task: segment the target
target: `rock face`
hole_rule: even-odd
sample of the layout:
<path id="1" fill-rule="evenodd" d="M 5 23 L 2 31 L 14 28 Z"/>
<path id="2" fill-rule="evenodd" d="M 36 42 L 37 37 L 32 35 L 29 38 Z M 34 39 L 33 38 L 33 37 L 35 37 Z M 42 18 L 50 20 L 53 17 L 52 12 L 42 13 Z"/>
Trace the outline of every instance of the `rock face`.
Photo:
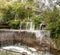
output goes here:
<path id="1" fill-rule="evenodd" d="M 11 45 L 15 45 L 16 43 L 18 47 L 19 42 L 21 45 L 26 45 L 34 48 L 38 50 L 36 51 L 47 51 L 53 52 L 54 55 L 54 52 L 52 50 L 56 51 L 56 52 L 58 51 L 54 49 L 55 45 L 53 41 L 52 42 L 51 38 L 46 37 L 42 38 L 42 40 L 41 41 L 37 40 L 36 39 L 35 33 L 28 32 L 24 31 L 9 31 L 11 30 L 7 31 L 2 30 L 2 32 L 0 29 L 0 45 L 1 47 Z M 50 50 L 51 48 L 51 51 Z"/>
<path id="2" fill-rule="evenodd" d="M 27 32 L 23 31 L 22 32 L 18 31 L 1 31 L 0 29 L 0 46 L 9 45 L 11 45 L 19 42 L 23 42 L 24 39 L 24 41 L 27 40 L 27 41 L 30 40 L 32 37 L 32 39 L 36 39 L 35 35 L 34 34 L 34 33 Z"/>
<path id="3" fill-rule="evenodd" d="M 27 45 L 28 42 L 28 45 L 32 46 L 41 45 L 41 46 L 43 45 L 44 46 L 45 43 L 49 45 L 52 44 L 52 40 L 50 39 L 50 37 L 42 37 L 42 39 L 40 40 L 40 37 L 38 37 L 38 36 L 40 36 L 39 34 L 41 33 L 37 34 L 37 35 L 35 35 L 36 33 L 33 32 L 21 31 L 18 30 L 18 31 L 10 31 L 9 29 L 7 32 L 6 30 L 0 30 L 0 41 L 1 43 L 0 44 L 3 46 L 3 45 L 10 45 L 10 44 L 15 44 L 15 43 L 22 43 Z M 44 36 L 45 34 L 42 34 L 41 36 L 43 35 Z M 9 44 L 9 43 L 11 43 Z M 47 34 L 47 33 L 46 33 Z M 37 36 L 37 37 L 36 37 Z"/>
<path id="4" fill-rule="evenodd" d="M 40 7 L 38 7 L 41 11 L 46 9 L 49 8 L 52 10 L 54 6 L 55 6 L 60 9 L 59 6 L 60 8 L 60 6 L 56 4 L 59 2 L 60 2 L 60 0 L 34 0 L 35 3 L 38 3 L 36 4 Z"/>

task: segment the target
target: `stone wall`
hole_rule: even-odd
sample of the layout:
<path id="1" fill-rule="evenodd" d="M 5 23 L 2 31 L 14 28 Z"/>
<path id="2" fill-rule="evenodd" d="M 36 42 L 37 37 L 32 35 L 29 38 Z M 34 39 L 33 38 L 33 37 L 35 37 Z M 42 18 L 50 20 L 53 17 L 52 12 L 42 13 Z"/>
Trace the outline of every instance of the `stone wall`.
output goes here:
<path id="1" fill-rule="evenodd" d="M 32 39 L 36 39 L 36 37 L 34 33 L 23 31 L 19 31 L 15 30 L 17 31 L 12 30 L 14 31 L 8 30 L 0 30 L 0 46 L 13 45 L 14 43 L 21 42 L 24 40 L 30 41 L 28 40 Z"/>

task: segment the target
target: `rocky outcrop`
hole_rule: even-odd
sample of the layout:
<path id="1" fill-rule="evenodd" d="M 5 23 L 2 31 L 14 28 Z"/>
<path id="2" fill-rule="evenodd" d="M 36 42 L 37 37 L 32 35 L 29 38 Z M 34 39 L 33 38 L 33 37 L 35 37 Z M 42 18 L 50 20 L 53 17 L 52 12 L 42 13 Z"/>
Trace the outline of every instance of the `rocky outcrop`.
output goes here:
<path id="1" fill-rule="evenodd" d="M 36 41 L 36 37 L 34 33 L 23 31 L 5 31 L 1 30 L 3 31 L 0 30 L 0 46 L 14 45 L 20 43 L 23 45 L 26 45 L 34 48 L 38 50 L 36 51 L 48 51 L 53 54 L 58 55 L 60 54 L 60 51 L 59 51 L 55 49 L 55 45 L 51 38 L 45 37 L 43 37 L 41 41 L 37 40 Z"/>
<path id="2" fill-rule="evenodd" d="M 28 38 L 28 42 L 32 37 L 32 39 L 36 39 L 35 35 L 34 34 L 34 33 L 23 31 L 13 31 L 7 30 L 9 31 L 1 30 L 0 31 L 0 46 L 9 45 L 9 43 L 13 44 L 19 42 L 23 42 L 23 40 L 27 40 Z"/>
<path id="3" fill-rule="evenodd" d="M 56 4 L 60 2 L 60 0 L 34 0 L 35 4 L 36 2 L 38 6 L 38 10 L 39 9 L 42 11 L 48 8 L 50 8 L 52 10 L 54 7 L 55 5 L 59 10 L 60 8 L 59 4 Z"/>

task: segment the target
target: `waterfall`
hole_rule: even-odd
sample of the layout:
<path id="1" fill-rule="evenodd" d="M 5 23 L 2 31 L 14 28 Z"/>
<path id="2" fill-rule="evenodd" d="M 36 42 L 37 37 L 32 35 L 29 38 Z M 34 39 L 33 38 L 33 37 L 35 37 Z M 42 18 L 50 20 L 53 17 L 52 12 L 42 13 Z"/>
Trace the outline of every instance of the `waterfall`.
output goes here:
<path id="1" fill-rule="evenodd" d="M 20 22 L 20 30 L 34 30 L 34 26 L 32 22 Z M 22 29 L 24 27 L 24 29 Z M 25 26 L 25 27 L 24 26 Z"/>
<path id="2" fill-rule="evenodd" d="M 45 37 L 49 38 L 50 34 L 49 31 L 43 30 L 32 30 L 34 29 L 29 30 L 31 29 L 27 30 L 26 29 L 24 30 L 20 29 L 22 30 L 0 30 L 0 38 L 2 42 L 4 36 L 4 40 L 8 40 L 6 44 L 5 42 L 6 46 L 5 44 L 6 47 L 2 46 L 2 49 L 13 51 L 22 53 L 25 52 L 27 53 L 27 55 L 30 55 L 28 54 L 32 55 L 51 55 L 49 52 L 37 51 L 37 48 L 36 50 L 33 46 L 33 48 L 28 46 L 28 45 L 27 43 L 27 47 L 23 44 L 24 45 L 19 44 L 22 42 L 17 42 L 13 45 L 10 45 L 14 43 L 12 41 L 15 39 L 19 41 L 22 37 L 22 39 L 29 38 L 29 39 L 26 40 L 29 41 L 30 38 L 31 41 L 31 38 L 34 39 L 33 37 L 36 37 L 35 41 L 36 40 L 37 41 L 41 41 L 37 43 L 41 44 L 43 36 L 44 37 Z M 32 23 L 27 22 L 27 27 L 30 23 L 32 29 Z M 5 43 L 1 42 L 2 45 Z M 9 44 L 10 42 L 11 40 L 11 44 Z M 8 46 L 7 44 L 8 42 Z"/>
<path id="3" fill-rule="evenodd" d="M 19 52 L 15 54 L 19 55 L 17 54 L 20 53 L 22 55 L 23 53 L 24 51 L 25 53 L 25 55 L 53 55 L 48 52 L 38 51 L 34 48 L 30 47 L 29 46 L 27 50 L 26 46 L 22 47 L 21 45 L 20 47 L 14 46 L 8 46 L 6 47 L 1 48 L 3 49 L 12 51 L 14 52 L 8 54 L 12 54 L 16 52 Z M 8 51 L 8 52 L 9 52 L 10 51 Z"/>

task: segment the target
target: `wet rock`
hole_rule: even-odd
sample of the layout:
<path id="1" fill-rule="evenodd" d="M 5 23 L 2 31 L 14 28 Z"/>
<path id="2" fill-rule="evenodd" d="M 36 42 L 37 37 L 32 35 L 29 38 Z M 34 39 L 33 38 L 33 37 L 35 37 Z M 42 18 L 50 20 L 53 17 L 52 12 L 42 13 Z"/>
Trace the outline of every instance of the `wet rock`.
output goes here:
<path id="1" fill-rule="evenodd" d="M 4 44 L 3 43 L 4 42 L 5 43 L 6 42 L 6 46 L 8 41 L 9 44 L 11 40 L 13 44 L 13 45 L 17 43 L 17 44 L 20 43 L 23 45 L 28 45 L 26 46 L 32 47 L 36 49 L 38 50 L 36 51 L 49 51 L 54 54 L 57 53 L 55 54 L 59 54 L 60 51 L 57 51 L 55 48 L 55 44 L 52 39 L 47 37 L 43 37 L 41 41 L 40 40 L 36 40 L 36 37 L 34 33 L 23 31 L 24 32 L 16 31 L 4 31 L 0 32 L 0 45 Z M 5 41 L 7 40 L 7 42 Z M 2 43 L 2 44 L 1 44 L 1 43 Z"/>
<path id="2" fill-rule="evenodd" d="M 22 55 L 27 55 L 27 53 L 25 52 L 23 52 Z"/>

